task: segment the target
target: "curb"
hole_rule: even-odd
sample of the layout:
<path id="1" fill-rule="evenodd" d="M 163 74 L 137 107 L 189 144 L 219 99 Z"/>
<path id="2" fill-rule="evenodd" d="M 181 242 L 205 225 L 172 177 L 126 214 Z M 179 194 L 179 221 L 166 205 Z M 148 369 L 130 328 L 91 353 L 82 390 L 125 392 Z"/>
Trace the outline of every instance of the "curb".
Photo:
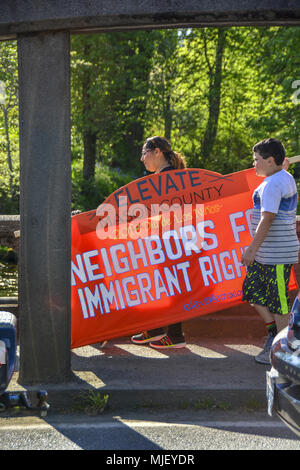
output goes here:
<path id="1" fill-rule="evenodd" d="M 155 410 L 163 409 L 166 410 L 182 410 L 187 409 L 202 410 L 217 409 L 225 411 L 240 408 L 246 408 L 253 411 L 266 410 L 267 406 L 266 391 L 261 389 L 233 390 L 229 389 L 175 390 L 155 390 L 151 389 L 135 390 L 118 390 L 107 388 L 96 389 L 90 386 L 81 387 L 77 384 L 69 383 L 65 388 L 62 386 L 56 387 L 52 385 L 40 387 L 48 392 L 48 397 L 47 401 L 50 406 L 49 413 L 62 413 L 81 412 L 85 411 L 88 405 L 90 392 L 96 392 L 96 397 L 103 398 L 108 394 L 108 407 L 110 411 L 132 411 L 140 409 Z M 36 386 L 25 389 L 30 400 L 34 405 L 39 387 Z M 11 385 L 7 391 L 19 391 Z"/>
<path id="2" fill-rule="evenodd" d="M 261 390 L 166 390 L 141 390 L 132 392 L 127 390 L 114 390 L 106 389 L 100 391 L 102 397 L 108 394 L 108 403 L 109 409 L 115 411 L 145 409 L 157 409 L 161 408 L 166 409 L 228 409 L 244 407 L 253 407 L 253 409 L 266 409 L 267 404 L 265 391 Z M 57 394 L 57 392 L 49 392 L 49 403 L 52 410 L 67 409 L 71 410 L 84 408 L 85 400 L 85 396 L 82 390 L 80 391 L 74 391 L 68 394 L 68 404 L 61 394 Z"/>

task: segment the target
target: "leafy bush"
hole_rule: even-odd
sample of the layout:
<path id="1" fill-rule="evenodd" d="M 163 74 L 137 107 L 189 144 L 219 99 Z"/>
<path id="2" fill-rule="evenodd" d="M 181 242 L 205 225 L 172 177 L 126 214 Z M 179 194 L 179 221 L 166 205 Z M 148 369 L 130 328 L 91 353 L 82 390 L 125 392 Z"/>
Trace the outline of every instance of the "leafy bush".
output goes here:
<path id="1" fill-rule="evenodd" d="M 115 169 L 111 169 L 101 165 L 96 166 L 95 177 L 93 181 L 85 181 L 82 175 L 82 161 L 76 161 L 72 162 L 72 210 L 88 211 L 96 208 L 114 191 L 130 182 L 135 178 L 133 175 L 125 174 Z"/>

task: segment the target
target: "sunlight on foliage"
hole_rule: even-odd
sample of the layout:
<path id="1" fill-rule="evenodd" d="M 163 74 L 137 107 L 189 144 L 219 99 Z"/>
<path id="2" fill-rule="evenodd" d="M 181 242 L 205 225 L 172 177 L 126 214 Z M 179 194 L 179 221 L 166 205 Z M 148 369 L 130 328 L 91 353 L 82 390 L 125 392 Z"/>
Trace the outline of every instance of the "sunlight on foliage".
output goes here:
<path id="1" fill-rule="evenodd" d="M 71 99 L 72 209 L 93 210 L 112 192 L 133 179 L 145 175 L 140 159 L 142 143 L 150 135 L 164 135 L 171 140 L 173 148 L 185 155 L 189 166 L 205 168 L 225 174 L 252 167 L 252 146 L 261 139 L 272 136 L 282 140 L 289 156 L 300 154 L 300 60 L 297 52 L 300 39 L 300 29 L 292 27 L 232 27 L 228 28 L 196 28 L 164 30 L 118 32 L 102 34 L 76 35 L 71 37 Z M 15 214 L 19 212 L 19 147 L 17 49 L 16 41 L 3 41 L 0 48 L 0 214 Z M 296 179 L 300 179 L 299 164 L 291 169 Z"/>

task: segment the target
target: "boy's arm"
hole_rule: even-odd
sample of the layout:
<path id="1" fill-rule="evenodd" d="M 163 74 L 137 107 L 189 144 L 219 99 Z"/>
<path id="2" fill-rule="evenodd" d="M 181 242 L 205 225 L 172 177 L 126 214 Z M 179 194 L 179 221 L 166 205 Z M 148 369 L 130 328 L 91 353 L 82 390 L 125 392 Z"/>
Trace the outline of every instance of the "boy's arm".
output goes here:
<path id="1" fill-rule="evenodd" d="M 255 235 L 251 243 L 244 253 L 242 257 L 242 265 L 248 266 L 252 264 L 254 260 L 257 251 L 262 243 L 266 237 L 270 227 L 276 214 L 274 213 L 266 211 L 262 213 L 262 216 L 257 228 Z"/>

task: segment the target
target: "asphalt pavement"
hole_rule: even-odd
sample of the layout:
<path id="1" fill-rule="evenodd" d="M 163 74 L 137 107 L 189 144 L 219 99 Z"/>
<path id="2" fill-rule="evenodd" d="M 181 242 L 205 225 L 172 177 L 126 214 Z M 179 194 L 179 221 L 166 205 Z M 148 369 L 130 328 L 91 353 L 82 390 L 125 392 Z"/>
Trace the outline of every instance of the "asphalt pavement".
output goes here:
<path id="1" fill-rule="evenodd" d="M 26 391 L 34 405 L 37 390 L 44 389 L 48 392 L 48 401 L 51 410 L 58 411 L 84 407 L 88 396 L 92 391 L 93 402 L 98 406 L 101 399 L 108 394 L 107 404 L 110 410 L 128 410 L 154 408 L 159 409 L 215 408 L 225 409 L 242 406 L 257 409 L 266 409 L 266 372 L 271 367 L 257 364 L 254 359 L 263 346 L 265 330 L 261 319 L 246 306 L 197 318 L 183 323 L 187 347 L 180 349 L 172 349 L 157 351 L 146 345 L 141 346 L 132 344 L 129 337 L 109 340 L 104 348 L 100 343 L 73 349 L 71 355 L 72 379 L 66 383 L 52 384 L 38 384 L 26 387 L 19 384 L 19 371 L 14 372 L 7 391 Z"/>

